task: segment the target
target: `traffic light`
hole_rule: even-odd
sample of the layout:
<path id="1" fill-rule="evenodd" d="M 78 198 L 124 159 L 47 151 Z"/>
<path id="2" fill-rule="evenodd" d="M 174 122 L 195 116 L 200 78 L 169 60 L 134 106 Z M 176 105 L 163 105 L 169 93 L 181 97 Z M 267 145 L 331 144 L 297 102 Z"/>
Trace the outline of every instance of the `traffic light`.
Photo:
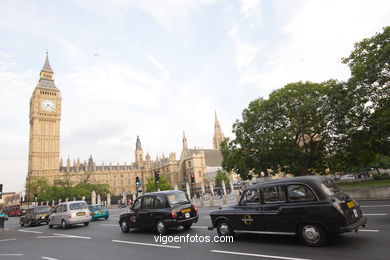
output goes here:
<path id="1" fill-rule="evenodd" d="M 2 199 L 3 191 L 3 184 L 0 184 L 0 199 Z"/>
<path id="2" fill-rule="evenodd" d="M 195 175 L 193 174 L 191 174 L 190 178 L 191 176 L 191 184 L 195 184 Z"/>
<path id="3" fill-rule="evenodd" d="M 136 176 L 136 187 L 138 188 L 140 185 L 140 180 L 138 176 Z"/>
<path id="4" fill-rule="evenodd" d="M 155 183 L 158 184 L 160 179 L 160 175 L 159 171 L 155 171 L 154 175 L 155 173 Z"/>

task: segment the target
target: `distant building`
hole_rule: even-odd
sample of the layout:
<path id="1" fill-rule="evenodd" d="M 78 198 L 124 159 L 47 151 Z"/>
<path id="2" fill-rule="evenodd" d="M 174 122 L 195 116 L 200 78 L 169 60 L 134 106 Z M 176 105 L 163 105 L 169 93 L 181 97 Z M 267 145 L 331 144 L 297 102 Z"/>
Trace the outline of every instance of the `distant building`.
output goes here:
<path id="1" fill-rule="evenodd" d="M 195 184 L 198 188 L 202 182 L 206 185 L 209 181 L 214 181 L 212 171 L 221 167 L 222 157 L 220 150 L 220 143 L 225 139 L 215 112 L 215 118 L 213 142 L 213 149 L 188 149 L 187 140 L 183 135 L 183 148 L 180 159 L 176 159 L 176 153 L 170 153 L 168 157 L 163 156 L 152 160 L 149 154 L 144 155 L 139 135 L 136 140 L 135 162 L 128 164 L 112 164 L 112 163 L 96 165 L 91 154 L 87 160 L 82 161 L 78 158 L 72 161 L 68 157 L 65 163 L 60 156 L 60 136 L 61 104 L 62 100 L 60 92 L 54 82 L 54 73 L 49 63 L 48 54 L 40 74 L 40 78 L 30 100 L 30 131 L 27 182 L 40 178 L 47 179 L 50 184 L 59 179 L 67 179 L 74 183 L 86 181 L 93 183 L 108 184 L 111 193 L 117 195 L 124 193 L 136 193 L 136 177 L 140 178 L 143 191 L 148 178 L 152 177 L 155 171 L 159 171 L 161 175 L 166 175 L 172 186 L 176 184 L 181 188 L 185 188 L 185 181 L 189 182 L 189 174 L 195 174 Z"/>
<path id="2" fill-rule="evenodd" d="M 20 202 L 22 195 L 20 192 L 5 192 L 5 194 L 4 192 L 1 200 L 0 198 L 0 204 L 9 205 L 13 205 L 19 203 L 21 203 Z"/>

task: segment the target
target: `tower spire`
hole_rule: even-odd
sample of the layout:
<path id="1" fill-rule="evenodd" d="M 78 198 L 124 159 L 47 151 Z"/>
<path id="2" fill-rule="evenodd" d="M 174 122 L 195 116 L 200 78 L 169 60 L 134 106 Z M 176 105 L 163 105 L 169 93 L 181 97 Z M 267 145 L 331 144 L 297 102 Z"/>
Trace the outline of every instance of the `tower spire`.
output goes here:
<path id="1" fill-rule="evenodd" d="M 216 111 L 215 112 L 215 116 L 214 131 L 213 144 L 213 148 L 218 150 L 220 149 L 220 145 L 225 139 L 224 135 L 222 131 L 220 123 L 219 123 Z"/>
<path id="2" fill-rule="evenodd" d="M 44 65 L 42 69 L 41 68 L 40 76 L 40 80 L 53 80 L 53 75 L 54 73 L 50 65 L 49 59 L 48 56 L 48 52 L 46 49 L 46 57 Z"/>
<path id="3" fill-rule="evenodd" d="M 183 145 L 183 149 L 188 149 L 188 145 L 187 141 L 184 130 L 183 132 L 183 141 L 182 139 Z"/>

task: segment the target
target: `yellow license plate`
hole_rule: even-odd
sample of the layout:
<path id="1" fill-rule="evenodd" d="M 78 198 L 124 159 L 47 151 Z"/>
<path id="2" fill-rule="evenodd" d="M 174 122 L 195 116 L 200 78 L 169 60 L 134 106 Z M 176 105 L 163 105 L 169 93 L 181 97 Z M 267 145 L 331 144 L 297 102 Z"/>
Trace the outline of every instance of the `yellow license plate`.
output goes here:
<path id="1" fill-rule="evenodd" d="M 99 214 L 104 214 L 104 211 L 100 211 Z"/>
<path id="2" fill-rule="evenodd" d="M 75 215 L 80 216 L 84 216 L 85 214 L 85 212 L 79 212 Z"/>
<path id="3" fill-rule="evenodd" d="M 189 209 L 184 209 L 180 211 L 183 213 L 191 212 L 191 209 L 187 208 Z"/>
<path id="4" fill-rule="evenodd" d="M 348 202 L 347 204 L 349 208 L 353 208 L 355 205 L 356 204 L 352 201 Z"/>

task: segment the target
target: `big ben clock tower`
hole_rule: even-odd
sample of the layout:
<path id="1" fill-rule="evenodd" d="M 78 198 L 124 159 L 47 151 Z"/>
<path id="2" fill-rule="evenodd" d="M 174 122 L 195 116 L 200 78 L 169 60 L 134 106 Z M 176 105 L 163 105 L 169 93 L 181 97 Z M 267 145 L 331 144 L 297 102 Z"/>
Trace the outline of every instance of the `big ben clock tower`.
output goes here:
<path id="1" fill-rule="evenodd" d="M 33 178 L 40 177 L 44 178 L 51 182 L 55 176 L 59 174 L 60 133 L 61 107 L 61 98 L 59 89 L 55 85 L 53 77 L 53 72 L 48 59 L 48 55 L 46 52 L 46 58 L 45 63 L 40 73 L 40 78 L 30 100 L 30 112 L 29 117 L 30 129 L 29 146 L 28 169 L 28 176 Z"/>

